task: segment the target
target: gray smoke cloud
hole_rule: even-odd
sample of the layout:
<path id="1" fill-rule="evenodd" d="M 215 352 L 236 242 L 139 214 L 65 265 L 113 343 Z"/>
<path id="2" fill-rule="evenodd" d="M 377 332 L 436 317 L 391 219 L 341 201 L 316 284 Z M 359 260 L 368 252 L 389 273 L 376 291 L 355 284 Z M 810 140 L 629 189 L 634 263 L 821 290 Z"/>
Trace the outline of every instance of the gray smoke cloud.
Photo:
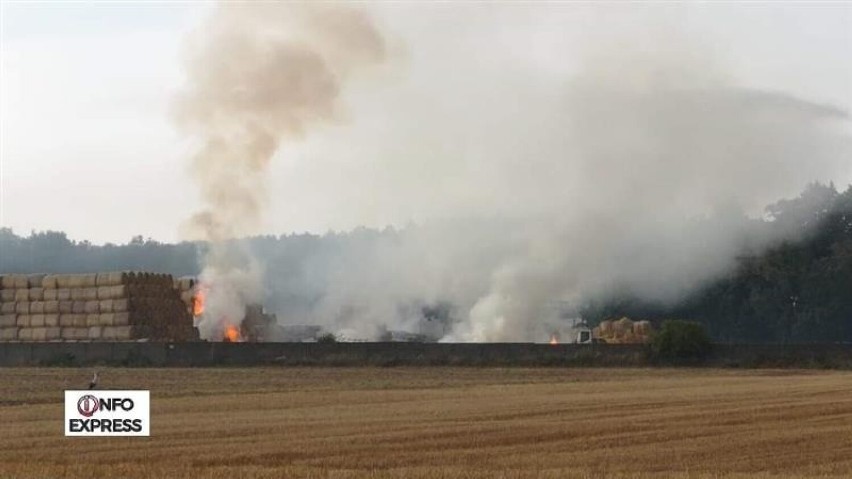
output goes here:
<path id="1" fill-rule="evenodd" d="M 227 305 L 255 296 L 263 283 L 282 323 L 319 323 L 350 338 L 376 339 L 384 328 L 416 330 L 422 326 L 420 305 L 446 301 L 459 321 L 450 331 L 432 332 L 448 341 L 522 341 L 546 339 L 555 320 L 554 304 L 575 305 L 613 290 L 627 290 L 647 300 L 674 301 L 730 268 L 742 248 L 759 249 L 778 239 L 750 226 L 748 215 L 759 216 L 764 205 L 798 192 L 809 181 L 834 179 L 849 172 L 849 123 L 845 112 L 782 92 L 744 86 L 720 55 L 682 35 L 659 29 L 651 22 L 633 32 L 578 32 L 571 56 L 541 58 L 535 42 L 514 33 L 509 26 L 530 21 L 516 5 L 491 15 L 470 5 L 401 27 L 416 30 L 408 47 L 411 70 L 377 88 L 348 91 L 354 73 L 387 57 L 386 32 L 379 33 L 367 14 L 337 5 L 249 4 L 222 4 L 190 43 L 187 68 L 189 84 L 177 107 L 179 122 L 201 142 L 192 163 L 206 207 L 186 226 L 191 235 L 217 242 L 262 230 L 269 162 L 285 141 L 306 138 L 316 125 L 349 119 L 341 147 L 330 149 L 339 161 L 322 162 L 322 148 L 295 157 L 318 165 L 308 181 L 328 185 L 327 178 L 341 178 L 324 190 L 332 209 L 368 216 L 382 212 L 428 220 L 394 235 L 354 234 L 330 256 L 305 259 L 297 270 L 259 272 L 258 262 L 239 253 L 209 255 L 205 271 L 212 283 L 249 284 L 228 293 Z M 240 280 L 218 280 L 234 271 L 240 272 Z M 502 28 L 476 29 L 491 21 Z M 352 104 L 351 114 L 342 111 L 342 103 Z"/>
<path id="2" fill-rule="evenodd" d="M 258 232 L 263 225 L 267 196 L 267 170 L 272 159 L 284 142 L 301 138 L 315 125 L 341 120 L 344 114 L 339 100 L 346 81 L 357 69 L 383 61 L 384 53 L 383 39 L 368 17 L 359 11 L 338 6 L 265 2 L 255 4 L 231 2 L 220 4 L 189 40 L 186 55 L 187 85 L 176 100 L 176 120 L 183 130 L 197 140 L 197 152 L 191 159 L 190 172 L 199 185 L 204 209 L 192 217 L 183 227 L 184 236 L 209 241 L 212 247 L 203 259 L 202 282 L 209 287 L 204 317 L 199 327 L 203 338 L 221 338 L 224 325 L 240 325 L 246 304 L 259 301 L 262 291 L 262 269 L 246 248 L 228 240 Z"/>
<path id="3" fill-rule="evenodd" d="M 319 322 L 347 337 L 373 339 L 383 326 L 417 332 L 419 311 L 408 305 L 448 300 L 460 322 L 450 331 L 441 333 L 445 341 L 515 341 L 546 340 L 555 320 L 554 304 L 576 305 L 616 289 L 630 291 L 647 300 L 672 302 L 731 268 L 743 247 L 755 251 L 780 239 L 752 226 L 747 216 L 759 217 L 765 205 L 799 192 L 809 181 L 834 179 L 849 172 L 849 120 L 843 111 L 780 92 L 744 87 L 715 54 L 684 37 L 662 35 L 586 43 L 581 56 L 569 59 L 574 66 L 557 79 L 536 77 L 537 73 L 495 69 L 492 76 L 477 76 L 477 68 L 495 53 L 487 41 L 476 43 L 483 57 L 465 57 L 470 64 L 434 61 L 432 71 L 417 71 L 435 81 L 416 81 L 421 102 L 408 99 L 386 112 L 403 125 L 419 124 L 418 137 L 408 136 L 403 126 L 382 137 L 387 151 L 402 152 L 381 171 L 386 180 L 374 194 L 400 207 L 430 203 L 432 217 L 457 219 L 429 221 L 391 237 L 355 239 L 334 257 L 308 261 L 302 286 L 319 298 L 306 310 L 294 312 L 285 305 L 278 311 L 284 322 Z M 437 104 L 456 115 L 436 115 Z M 414 181 L 411 171 L 425 172 Z"/>

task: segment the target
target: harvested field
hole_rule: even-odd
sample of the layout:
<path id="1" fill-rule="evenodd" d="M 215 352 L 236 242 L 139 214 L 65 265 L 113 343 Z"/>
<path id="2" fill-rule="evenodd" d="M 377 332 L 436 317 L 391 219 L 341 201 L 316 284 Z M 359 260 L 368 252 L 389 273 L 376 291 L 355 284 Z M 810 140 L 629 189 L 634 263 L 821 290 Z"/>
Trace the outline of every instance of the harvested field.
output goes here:
<path id="1" fill-rule="evenodd" d="M 852 374 L 846 372 L 584 369 L 372 368 L 110 369 L 100 371 L 103 388 L 152 390 L 151 438 L 63 438 L 61 390 L 85 387 L 91 375 L 88 369 L 28 369 L 0 368 L 0 477 L 181 477 L 237 478 L 242 477 L 348 477 L 484 478 L 488 477 L 751 478 L 852 477 Z"/>

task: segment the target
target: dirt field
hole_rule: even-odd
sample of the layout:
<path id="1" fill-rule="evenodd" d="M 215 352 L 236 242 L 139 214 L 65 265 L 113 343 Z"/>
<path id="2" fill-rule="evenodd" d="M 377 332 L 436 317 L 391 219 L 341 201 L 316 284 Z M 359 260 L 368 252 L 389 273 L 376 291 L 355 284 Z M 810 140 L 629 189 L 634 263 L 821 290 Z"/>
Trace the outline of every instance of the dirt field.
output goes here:
<path id="1" fill-rule="evenodd" d="M 337 478 L 360 477 L 481 478 L 492 477 L 751 478 L 852 477 L 852 373 L 837 372 L 739 371 L 697 370 L 376 368 L 285 368 L 275 369 L 102 369 L 102 388 L 152 390 L 152 438 L 65 438 L 62 434 L 62 390 L 86 387 L 91 374 L 89 369 L 0 369 L 0 477 L 159 478 L 324 477 Z"/>

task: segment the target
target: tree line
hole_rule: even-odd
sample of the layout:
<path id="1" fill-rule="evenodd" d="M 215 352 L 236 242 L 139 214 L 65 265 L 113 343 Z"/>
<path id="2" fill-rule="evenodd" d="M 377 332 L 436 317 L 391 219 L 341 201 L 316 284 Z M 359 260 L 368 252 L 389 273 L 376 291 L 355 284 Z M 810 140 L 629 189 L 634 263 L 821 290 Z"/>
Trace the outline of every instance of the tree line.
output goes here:
<path id="1" fill-rule="evenodd" d="M 755 222 L 755 228 L 763 228 L 786 240 L 777 241 L 759 253 L 743 251 L 730 271 L 674 302 L 663 304 L 645 301 L 625 290 L 590 300 L 580 308 L 581 316 L 593 325 L 604 319 L 626 316 L 637 319 L 648 319 L 658 324 L 667 318 L 685 319 L 702 323 L 715 341 L 727 342 L 817 342 L 852 341 L 852 187 L 839 193 L 834 186 L 816 183 L 808 186 L 798 198 L 780 201 L 767 207 L 765 219 Z M 163 243 L 137 236 L 124 244 L 94 245 L 87 241 L 73 241 L 60 231 L 33 232 L 28 236 L 17 235 L 10 228 L 0 228 L 0 273 L 54 272 L 61 273 L 121 270 L 145 270 L 169 273 L 176 276 L 197 275 L 205 244 L 192 242 Z M 269 293 L 266 304 L 269 309 L 305 316 L 322 296 L 325 284 L 316 272 L 354 248 L 396 237 L 401 232 L 392 228 L 381 230 L 359 228 L 351 232 L 321 235 L 299 234 L 248 238 L 251 249 L 265 264 Z M 441 303 L 448 312 L 453 308 Z M 439 313 L 424 311 L 423 315 Z"/>
<path id="2" fill-rule="evenodd" d="M 588 302 L 582 310 L 583 316 L 592 323 L 611 317 L 624 315 L 660 323 L 669 317 L 701 322 L 715 341 L 738 343 L 852 342 L 852 186 L 840 194 L 834 185 L 810 184 L 798 198 L 781 201 L 767 208 L 768 219 L 762 226 L 784 232 L 784 236 L 796 238 L 778 241 L 759 254 L 743 254 L 737 258 L 736 267 L 673 304 L 657 304 L 641 300 L 626 291 Z"/>

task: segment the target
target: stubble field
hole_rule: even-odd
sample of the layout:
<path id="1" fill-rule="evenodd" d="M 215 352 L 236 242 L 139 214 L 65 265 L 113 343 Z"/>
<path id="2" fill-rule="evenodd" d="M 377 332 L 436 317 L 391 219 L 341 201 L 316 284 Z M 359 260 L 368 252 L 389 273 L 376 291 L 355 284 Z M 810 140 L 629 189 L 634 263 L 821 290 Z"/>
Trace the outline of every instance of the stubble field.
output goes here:
<path id="1" fill-rule="evenodd" d="M 646 369 L 310 368 L 196 369 L 101 369 L 103 389 L 151 389 L 151 438 L 65 438 L 62 434 L 62 390 L 85 388 L 90 376 L 90 369 L 0 369 L 0 477 L 150 478 L 349 477 L 482 478 L 490 477 L 747 478 L 852 477 L 852 374 L 843 372 L 682 370 Z"/>

